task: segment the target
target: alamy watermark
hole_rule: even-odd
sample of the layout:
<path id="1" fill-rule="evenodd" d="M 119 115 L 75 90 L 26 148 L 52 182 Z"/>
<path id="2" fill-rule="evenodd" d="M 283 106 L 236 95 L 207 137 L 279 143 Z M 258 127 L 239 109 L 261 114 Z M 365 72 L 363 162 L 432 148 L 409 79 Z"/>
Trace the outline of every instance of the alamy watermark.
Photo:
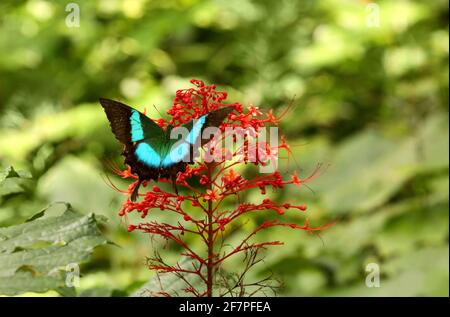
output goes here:
<path id="1" fill-rule="evenodd" d="M 73 287 L 79 287 L 80 285 L 80 268 L 78 264 L 76 263 L 69 263 L 66 267 L 65 269 L 66 273 L 65 285 L 70 288 Z"/>
<path id="2" fill-rule="evenodd" d="M 367 3 L 365 10 L 367 14 L 366 17 L 366 26 L 370 28 L 379 28 L 380 26 L 380 8 L 378 4 L 374 3 L 369 3 L 368 5 Z"/>
<path id="3" fill-rule="evenodd" d="M 199 120 L 194 120 L 191 130 L 183 126 L 176 127 L 170 130 L 170 138 L 173 142 L 166 156 L 162 157 L 157 153 L 146 143 L 144 139 L 136 142 L 136 153 L 138 153 L 139 160 L 150 165 L 163 166 L 169 166 L 175 162 L 190 162 L 194 160 L 201 160 L 207 163 L 230 161 L 258 163 L 260 173 L 272 173 L 278 169 L 278 127 L 262 128 L 257 131 L 253 128 L 232 128 L 228 127 L 222 130 L 216 127 L 207 127 L 202 130 L 197 128 Z"/>
<path id="4" fill-rule="evenodd" d="M 68 14 L 65 19 L 65 23 L 68 28 L 79 28 L 80 26 L 80 8 L 78 4 L 76 3 L 71 2 L 66 5 L 65 10 Z"/>
<path id="5" fill-rule="evenodd" d="M 366 266 L 365 271 L 369 274 L 367 274 L 365 279 L 365 283 L 368 288 L 378 288 L 381 286 L 380 281 L 380 268 L 378 264 L 376 263 L 368 263 Z"/>

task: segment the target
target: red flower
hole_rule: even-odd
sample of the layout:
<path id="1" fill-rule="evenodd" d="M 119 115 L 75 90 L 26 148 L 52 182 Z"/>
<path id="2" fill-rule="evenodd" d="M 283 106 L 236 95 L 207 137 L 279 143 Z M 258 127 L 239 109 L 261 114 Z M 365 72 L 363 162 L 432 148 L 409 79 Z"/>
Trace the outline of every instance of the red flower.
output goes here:
<path id="1" fill-rule="evenodd" d="M 215 202 L 223 196 L 219 195 L 217 190 L 212 190 L 208 189 L 207 188 L 206 193 L 203 197 L 203 198 L 205 201 L 212 200 L 210 201 Z"/>
<path id="2" fill-rule="evenodd" d="M 199 182 L 200 182 L 201 185 L 205 185 L 208 184 L 209 180 L 209 179 L 206 175 L 202 175 Z"/>
<path id="3" fill-rule="evenodd" d="M 225 189 L 229 189 L 237 191 L 236 189 L 238 189 L 240 185 L 241 184 L 245 183 L 245 180 L 237 173 L 232 169 L 231 169 L 227 172 L 226 172 L 222 178 L 222 183 Z"/>

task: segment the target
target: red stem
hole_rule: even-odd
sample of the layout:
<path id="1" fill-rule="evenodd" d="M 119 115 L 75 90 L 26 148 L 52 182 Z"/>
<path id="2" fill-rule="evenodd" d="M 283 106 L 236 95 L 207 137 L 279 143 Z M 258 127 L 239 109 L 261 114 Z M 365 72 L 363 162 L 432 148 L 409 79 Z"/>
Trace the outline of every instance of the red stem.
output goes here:
<path id="1" fill-rule="evenodd" d="M 208 219 L 207 242 L 208 255 L 207 266 L 207 280 L 206 284 L 207 288 L 206 294 L 208 298 L 213 296 L 213 277 L 214 263 L 213 259 L 214 253 L 214 243 L 213 220 L 213 212 L 214 212 L 211 200 L 208 200 L 208 206 L 207 213 Z M 212 164 L 208 164 L 208 179 L 212 180 L 211 179 L 212 173 L 212 168 L 213 168 Z M 212 182 L 208 182 L 208 189 L 212 191 Z"/>

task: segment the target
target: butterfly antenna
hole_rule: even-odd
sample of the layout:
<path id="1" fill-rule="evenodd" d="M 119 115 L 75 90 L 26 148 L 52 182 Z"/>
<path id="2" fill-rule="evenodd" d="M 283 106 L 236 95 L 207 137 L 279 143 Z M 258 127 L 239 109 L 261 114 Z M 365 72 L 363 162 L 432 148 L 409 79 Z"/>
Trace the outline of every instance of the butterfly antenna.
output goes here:
<path id="1" fill-rule="evenodd" d="M 139 188 L 142 182 L 140 179 L 139 179 L 136 184 L 135 187 L 134 187 L 130 198 L 132 202 L 134 202 L 138 199 L 137 198 L 139 192 Z"/>
<path id="2" fill-rule="evenodd" d="M 155 105 L 153 104 L 154 109 L 155 109 L 162 119 L 163 116 L 159 111 Z"/>

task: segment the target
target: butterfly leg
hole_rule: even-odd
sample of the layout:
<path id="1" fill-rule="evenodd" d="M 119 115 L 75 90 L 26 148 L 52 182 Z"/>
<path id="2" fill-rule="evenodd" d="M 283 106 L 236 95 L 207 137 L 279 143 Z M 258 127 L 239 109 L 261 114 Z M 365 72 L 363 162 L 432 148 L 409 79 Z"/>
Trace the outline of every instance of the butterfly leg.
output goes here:
<path id="1" fill-rule="evenodd" d="M 137 183 L 133 189 L 131 196 L 131 198 L 130 196 L 132 202 L 135 202 L 137 199 L 138 194 L 139 190 L 139 188 L 142 182 L 140 178 Z"/>
<path id="2" fill-rule="evenodd" d="M 172 181 L 172 184 L 175 194 L 178 195 L 178 192 L 176 184 L 176 175 L 172 175 L 171 177 Z"/>

